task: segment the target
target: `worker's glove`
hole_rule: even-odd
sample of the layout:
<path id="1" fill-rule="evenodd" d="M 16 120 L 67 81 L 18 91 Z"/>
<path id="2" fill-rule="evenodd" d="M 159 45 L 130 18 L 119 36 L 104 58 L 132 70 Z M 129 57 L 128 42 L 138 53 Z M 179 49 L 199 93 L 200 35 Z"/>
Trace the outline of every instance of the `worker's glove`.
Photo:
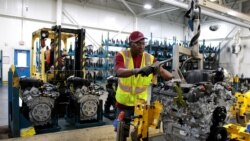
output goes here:
<path id="1" fill-rule="evenodd" d="M 141 74 L 143 76 L 147 76 L 151 74 L 151 72 L 152 74 L 154 70 L 153 69 L 151 66 L 147 66 L 142 68 L 137 68 L 132 70 L 133 74 Z"/>
<path id="2" fill-rule="evenodd" d="M 151 74 L 151 73 L 158 74 L 160 69 L 160 63 L 159 62 L 155 62 L 155 63 L 149 66 L 148 66 L 141 68 L 136 68 L 132 70 L 132 73 L 135 74 L 141 74 L 143 76 L 147 76 Z"/>
<path id="3" fill-rule="evenodd" d="M 154 74 L 158 74 L 160 70 L 160 63 L 158 62 L 156 62 L 150 66 L 153 68 L 153 72 Z"/>

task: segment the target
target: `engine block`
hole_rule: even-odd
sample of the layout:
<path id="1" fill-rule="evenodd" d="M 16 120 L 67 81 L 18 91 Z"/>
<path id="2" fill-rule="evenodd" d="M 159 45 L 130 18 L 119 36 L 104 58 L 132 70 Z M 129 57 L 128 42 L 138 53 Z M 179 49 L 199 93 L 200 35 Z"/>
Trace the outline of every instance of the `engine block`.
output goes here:
<path id="1" fill-rule="evenodd" d="M 178 93 L 178 91 L 174 89 L 176 84 L 174 83 L 168 83 L 159 85 L 153 89 L 153 99 L 161 101 L 164 105 L 164 109 L 162 114 L 163 128 L 166 135 L 169 140 L 174 141 L 200 141 L 211 140 L 216 141 L 227 137 L 226 130 L 222 126 L 228 119 L 229 121 L 227 111 L 229 111 L 231 105 L 234 103 L 235 99 L 232 95 L 227 86 L 224 82 L 220 82 L 215 84 L 207 83 L 201 83 L 196 85 L 190 84 L 181 84 L 180 87 L 182 91 L 182 102 L 181 106 L 176 100 L 180 100 Z"/>
<path id="2" fill-rule="evenodd" d="M 72 99 L 78 103 L 80 107 L 80 119 L 83 120 L 91 120 L 96 118 L 98 110 L 99 100 L 100 95 L 107 93 L 102 86 L 92 83 L 91 83 L 87 80 L 77 77 L 69 77 L 67 80 L 67 86 L 69 87 Z"/>
<path id="3" fill-rule="evenodd" d="M 24 104 L 22 105 L 27 105 L 29 113 L 29 118 L 30 120 L 35 126 L 48 124 L 51 120 L 52 113 L 54 106 L 55 99 L 60 95 L 58 91 L 57 93 L 57 89 L 54 85 L 47 83 L 43 83 L 39 80 L 28 78 L 24 78 L 26 79 L 20 79 L 20 85 L 21 87 L 20 92 L 20 96 Z M 25 108 L 25 106 L 22 107 Z"/>

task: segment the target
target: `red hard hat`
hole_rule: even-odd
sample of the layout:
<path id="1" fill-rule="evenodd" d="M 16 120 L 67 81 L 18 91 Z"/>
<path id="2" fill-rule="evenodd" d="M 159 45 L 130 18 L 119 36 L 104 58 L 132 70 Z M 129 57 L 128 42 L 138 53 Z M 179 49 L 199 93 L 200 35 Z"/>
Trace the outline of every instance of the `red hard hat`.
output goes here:
<path id="1" fill-rule="evenodd" d="M 129 42 L 135 42 L 139 41 L 143 39 L 147 39 L 148 38 L 144 37 L 143 33 L 142 33 L 139 31 L 135 31 L 131 33 L 129 37 Z"/>

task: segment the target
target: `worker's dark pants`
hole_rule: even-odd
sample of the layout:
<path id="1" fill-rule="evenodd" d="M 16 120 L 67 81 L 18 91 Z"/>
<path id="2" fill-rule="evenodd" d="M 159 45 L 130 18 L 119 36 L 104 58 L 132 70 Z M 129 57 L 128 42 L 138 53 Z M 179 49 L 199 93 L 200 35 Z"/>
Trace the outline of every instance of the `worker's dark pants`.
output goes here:
<path id="1" fill-rule="evenodd" d="M 126 112 L 125 113 L 125 117 L 123 118 L 125 118 L 124 122 L 128 125 L 128 128 L 124 128 L 124 141 L 126 141 L 126 138 L 129 137 L 129 130 L 131 119 L 131 118 L 134 114 L 134 109 L 121 109 L 117 108 L 116 113 L 116 119 L 115 120 L 119 119 L 118 118 L 119 113 L 122 111 Z"/>

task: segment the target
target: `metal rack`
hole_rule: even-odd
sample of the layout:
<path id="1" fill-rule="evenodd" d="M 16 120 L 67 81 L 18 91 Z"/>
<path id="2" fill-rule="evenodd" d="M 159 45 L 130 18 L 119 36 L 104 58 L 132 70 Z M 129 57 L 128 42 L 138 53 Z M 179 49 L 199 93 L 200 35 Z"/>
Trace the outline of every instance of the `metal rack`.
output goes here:
<path id="1" fill-rule="evenodd" d="M 91 45 L 89 47 L 90 50 L 88 50 L 88 46 L 86 51 L 85 49 L 85 59 L 87 63 L 85 63 L 85 78 L 94 82 L 104 82 L 108 76 L 109 76 L 113 74 L 114 62 L 111 62 L 114 60 L 116 52 L 117 51 L 119 51 L 128 47 L 128 40 L 122 41 L 123 40 L 119 40 L 109 39 L 109 32 L 107 33 L 107 37 L 105 40 L 102 35 L 102 46 L 95 51 L 93 51 L 93 47 L 90 47 Z M 116 50 L 116 51 L 111 50 L 113 49 Z M 93 62 L 97 61 L 96 63 Z M 100 59 L 100 62 L 97 62 L 99 61 Z"/>
<path id="2" fill-rule="evenodd" d="M 3 82 L 3 54 L 1 53 L 3 53 L 1 49 L 0 51 L 0 86 L 2 86 Z"/>
<path id="3" fill-rule="evenodd" d="M 208 70 L 213 70 L 218 68 L 219 66 L 219 62 L 220 48 L 218 47 L 208 46 L 205 44 L 205 40 L 203 40 L 203 44 L 201 46 L 200 44 L 199 52 L 204 55 L 203 62 L 203 69 Z"/>

